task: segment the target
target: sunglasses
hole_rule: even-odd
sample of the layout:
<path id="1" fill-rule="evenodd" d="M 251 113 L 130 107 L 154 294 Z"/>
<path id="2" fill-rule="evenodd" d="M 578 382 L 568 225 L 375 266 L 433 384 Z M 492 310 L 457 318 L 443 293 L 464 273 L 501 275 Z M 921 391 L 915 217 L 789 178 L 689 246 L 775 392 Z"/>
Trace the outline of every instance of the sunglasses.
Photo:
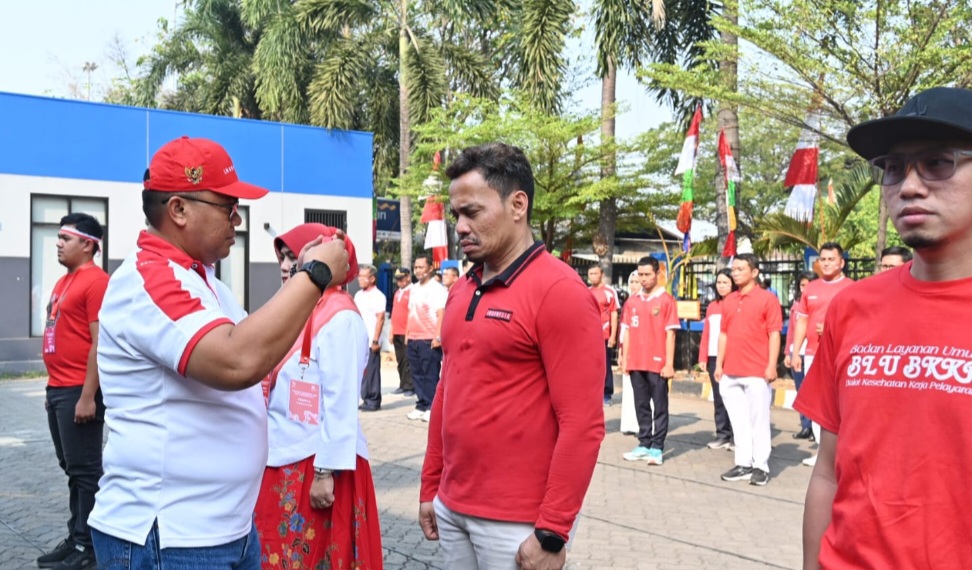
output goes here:
<path id="1" fill-rule="evenodd" d="M 920 179 L 931 182 L 947 180 L 955 174 L 959 162 L 972 156 L 972 150 L 964 150 L 949 148 L 927 150 L 913 154 L 890 154 L 874 158 L 869 161 L 875 182 L 886 187 L 895 186 L 901 183 L 907 175 L 910 167 L 914 168 Z"/>
<path id="2" fill-rule="evenodd" d="M 219 203 L 188 196 L 178 194 L 174 194 L 165 198 L 162 202 L 164 204 L 168 202 L 172 197 L 178 197 L 184 200 L 202 203 L 220 208 L 226 210 L 229 214 L 229 220 L 232 221 L 237 214 L 238 216 L 239 200 L 229 203 Z"/>

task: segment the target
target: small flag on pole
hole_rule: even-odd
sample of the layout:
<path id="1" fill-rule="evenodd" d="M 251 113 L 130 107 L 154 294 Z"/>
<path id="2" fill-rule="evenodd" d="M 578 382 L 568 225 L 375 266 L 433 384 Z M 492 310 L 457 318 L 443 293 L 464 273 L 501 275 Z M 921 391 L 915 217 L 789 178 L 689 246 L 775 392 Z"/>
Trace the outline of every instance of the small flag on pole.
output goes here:
<path id="1" fill-rule="evenodd" d="M 784 213 L 794 219 L 810 222 L 813 217 L 814 203 L 817 189 L 819 144 L 819 137 L 818 133 L 820 120 L 819 114 L 815 111 L 811 111 L 806 120 L 807 127 L 802 130 L 798 144 L 790 163 L 784 182 L 784 187 L 793 187 L 785 208 Z"/>
<path id="2" fill-rule="evenodd" d="M 688 251 L 691 245 L 690 230 L 691 232 L 693 203 L 694 199 L 693 192 L 694 177 L 699 137 L 699 128 L 703 118 L 700 104 L 694 114 L 688 132 L 686 136 L 675 173 L 683 175 L 682 200 L 676 222 L 677 229 L 683 233 L 683 250 Z"/>

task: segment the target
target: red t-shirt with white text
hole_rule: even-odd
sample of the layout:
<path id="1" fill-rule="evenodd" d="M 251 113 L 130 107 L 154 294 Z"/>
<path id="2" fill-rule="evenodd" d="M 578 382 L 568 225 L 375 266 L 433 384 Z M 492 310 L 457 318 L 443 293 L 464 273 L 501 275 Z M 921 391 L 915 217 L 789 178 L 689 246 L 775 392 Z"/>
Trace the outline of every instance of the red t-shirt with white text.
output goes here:
<path id="1" fill-rule="evenodd" d="M 835 467 L 837 486 L 830 523 L 822 540 L 819 559 L 822 570 L 877 568 L 927 570 L 972 568 L 972 378 L 972 278 L 946 282 L 922 282 L 912 278 L 908 265 L 862 280 L 833 300 L 826 316 L 827 324 L 813 365 L 793 407 L 838 436 Z"/>
<path id="2" fill-rule="evenodd" d="M 660 373 L 665 364 L 667 331 L 679 328 L 676 305 L 673 297 L 663 289 L 659 289 L 647 296 L 640 293 L 629 298 L 624 305 L 622 323 L 628 335 L 625 360 L 627 371 L 645 371 Z"/>
<path id="3" fill-rule="evenodd" d="M 809 282 L 802 294 L 801 299 L 791 310 L 791 314 L 799 319 L 803 318 L 807 319 L 805 354 L 809 356 L 816 354 L 820 338 L 816 331 L 817 325 L 824 322 L 827 309 L 833 298 L 840 292 L 855 283 L 850 279 L 842 275 L 840 278 L 830 281 L 819 279 Z M 791 317 L 791 326 L 795 331 L 796 320 Z"/>
<path id="4" fill-rule="evenodd" d="M 721 325 L 721 332 L 726 333 L 727 337 L 722 369 L 723 373 L 732 376 L 763 377 L 769 363 L 769 338 L 771 333 L 782 331 L 782 316 L 780 303 L 777 296 L 757 286 L 746 293 L 736 291 L 727 296 L 723 302 L 723 315 Z"/>
<path id="5" fill-rule="evenodd" d="M 609 340 L 611 331 L 611 315 L 617 312 L 618 308 L 617 295 L 613 288 L 602 285 L 598 287 L 589 287 L 589 289 L 594 296 L 599 309 L 604 340 Z"/>

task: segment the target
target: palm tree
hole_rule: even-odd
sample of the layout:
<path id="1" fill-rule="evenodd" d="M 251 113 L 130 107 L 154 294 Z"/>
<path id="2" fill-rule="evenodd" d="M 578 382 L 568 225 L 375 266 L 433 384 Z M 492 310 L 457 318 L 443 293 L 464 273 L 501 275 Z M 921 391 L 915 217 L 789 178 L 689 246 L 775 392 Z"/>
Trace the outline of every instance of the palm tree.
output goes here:
<path id="1" fill-rule="evenodd" d="M 850 171 L 848 180 L 835 188 L 835 202 L 831 204 L 820 201 L 817 213 L 817 219 L 810 223 L 794 219 L 781 212 L 770 214 L 755 223 L 755 235 L 760 236 L 753 244 L 756 253 L 763 254 L 783 247 L 796 245 L 817 250 L 824 243 L 835 240 L 847 251 L 867 239 L 857 231 L 844 226 L 848 217 L 862 199 L 876 187 L 869 166 L 859 165 Z"/>
<path id="2" fill-rule="evenodd" d="M 664 24 L 664 3 L 658 2 L 661 8 L 650 6 L 647 1 L 597 0 L 593 12 L 597 58 L 596 72 L 602 83 L 601 112 L 601 142 L 612 143 L 615 137 L 615 110 L 618 66 L 637 68 L 648 57 L 651 45 L 651 21 L 659 27 Z M 599 201 L 598 228 L 594 241 L 594 250 L 598 255 L 600 265 L 607 281 L 612 282 L 614 245 L 617 224 L 618 206 L 617 197 L 612 196 Z M 603 165 L 601 171 L 602 180 L 612 178 L 616 175 L 617 154 L 612 152 Z"/>

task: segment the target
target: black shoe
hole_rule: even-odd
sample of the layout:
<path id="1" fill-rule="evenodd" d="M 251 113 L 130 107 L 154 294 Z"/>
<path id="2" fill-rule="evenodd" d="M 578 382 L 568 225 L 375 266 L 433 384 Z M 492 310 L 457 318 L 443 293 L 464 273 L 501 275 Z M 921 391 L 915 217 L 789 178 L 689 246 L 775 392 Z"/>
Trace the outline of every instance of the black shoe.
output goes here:
<path id="1" fill-rule="evenodd" d="M 813 431 L 809 428 L 805 428 L 800 431 L 792 435 L 793 439 L 813 439 Z"/>
<path id="2" fill-rule="evenodd" d="M 55 566 L 53 566 L 53 570 L 97 570 L 97 564 L 93 549 L 88 548 L 83 550 L 74 550 L 63 560 Z"/>
<path id="3" fill-rule="evenodd" d="M 403 396 L 408 397 L 415 397 L 415 392 L 412 390 L 405 390 L 403 394 Z"/>
<path id="4" fill-rule="evenodd" d="M 750 480 L 750 484 L 758 486 L 764 486 L 768 483 L 770 478 L 768 473 L 760 469 L 757 468 L 752 470 L 752 474 Z"/>
<path id="5" fill-rule="evenodd" d="M 754 472 L 753 468 L 749 467 L 739 466 L 737 465 L 722 475 L 721 479 L 725 481 L 739 481 L 750 480 Z"/>
<path id="6" fill-rule="evenodd" d="M 380 407 L 376 407 L 368 406 L 364 404 L 363 404 L 358 407 L 359 411 L 366 412 L 375 412 L 380 410 Z"/>
<path id="7" fill-rule="evenodd" d="M 402 395 L 407 391 L 402 388 L 397 388 L 391 393 L 394 395 Z"/>
<path id="8" fill-rule="evenodd" d="M 53 550 L 40 556 L 36 561 L 38 568 L 52 568 L 69 556 L 71 553 L 76 551 L 76 546 L 72 538 L 67 538 L 59 543 Z"/>

